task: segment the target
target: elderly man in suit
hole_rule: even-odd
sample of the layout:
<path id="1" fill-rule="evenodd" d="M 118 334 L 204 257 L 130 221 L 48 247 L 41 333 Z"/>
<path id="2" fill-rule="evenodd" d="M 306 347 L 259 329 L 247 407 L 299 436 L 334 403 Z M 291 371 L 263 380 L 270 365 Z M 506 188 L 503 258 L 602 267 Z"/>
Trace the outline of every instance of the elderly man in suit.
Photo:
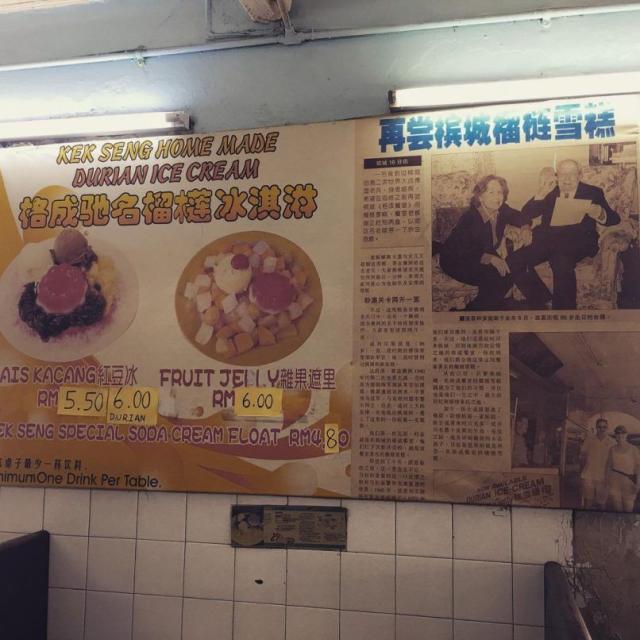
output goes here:
<path id="1" fill-rule="evenodd" d="M 533 243 L 515 252 L 510 258 L 511 270 L 534 266 L 548 261 L 553 274 L 552 309 L 575 309 L 577 290 L 575 267 L 583 258 L 595 256 L 599 249 L 598 225 L 609 226 L 620 223 L 620 217 L 608 204 L 601 188 L 581 182 L 582 172 L 577 161 L 568 159 L 560 162 L 557 168 L 557 178 L 549 168 L 541 171 L 538 192 L 523 206 L 522 213 L 530 221 L 541 217 L 541 224 L 533 230 Z M 552 217 L 560 199 L 578 200 L 583 206 L 584 214 L 579 222 L 562 226 L 552 226 Z"/>

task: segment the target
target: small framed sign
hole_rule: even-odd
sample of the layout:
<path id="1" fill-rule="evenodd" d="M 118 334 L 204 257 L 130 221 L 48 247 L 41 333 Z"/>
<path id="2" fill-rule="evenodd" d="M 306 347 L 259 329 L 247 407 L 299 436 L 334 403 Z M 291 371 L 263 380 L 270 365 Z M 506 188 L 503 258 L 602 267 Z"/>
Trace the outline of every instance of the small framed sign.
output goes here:
<path id="1" fill-rule="evenodd" d="M 232 507 L 231 528 L 231 541 L 233 546 L 244 547 L 327 549 L 342 550 L 346 549 L 347 531 L 347 510 L 340 507 L 261 505 L 238 505 Z"/>

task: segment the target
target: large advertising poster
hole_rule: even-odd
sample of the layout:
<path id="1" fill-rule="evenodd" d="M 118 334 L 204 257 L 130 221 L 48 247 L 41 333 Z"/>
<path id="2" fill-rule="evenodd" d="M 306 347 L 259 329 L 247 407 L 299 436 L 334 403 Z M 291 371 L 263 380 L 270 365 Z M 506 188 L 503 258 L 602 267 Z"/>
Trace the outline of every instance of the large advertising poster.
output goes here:
<path id="1" fill-rule="evenodd" d="M 640 252 L 638 245 L 637 96 L 385 116 L 355 121 L 203 135 L 84 142 L 0 149 L 0 484 L 260 493 L 634 510 L 640 473 L 640 416 L 635 353 L 639 350 Z"/>
<path id="2" fill-rule="evenodd" d="M 2 348 L 0 478 L 4 483 L 177 490 L 349 495 L 350 430 L 351 322 L 353 221 L 353 128 L 350 122 L 216 135 L 68 144 L 2 151 L 2 276 L 0 280 Z M 102 417 L 59 415 L 60 390 L 70 386 L 154 388 L 158 394 L 157 420 L 153 424 L 113 423 Z M 282 388 L 282 412 L 274 417 L 235 416 L 235 391 L 252 387 Z M 334 424 L 341 450 L 325 456 L 325 424 Z"/>

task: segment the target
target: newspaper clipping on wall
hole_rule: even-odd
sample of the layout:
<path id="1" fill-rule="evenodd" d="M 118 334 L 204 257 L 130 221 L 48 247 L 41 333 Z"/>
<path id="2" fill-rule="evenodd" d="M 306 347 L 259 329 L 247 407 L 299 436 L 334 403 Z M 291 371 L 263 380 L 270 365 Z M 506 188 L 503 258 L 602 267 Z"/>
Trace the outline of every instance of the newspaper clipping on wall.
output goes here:
<path id="1" fill-rule="evenodd" d="M 446 500 L 471 503 L 634 510 L 638 486 L 640 432 L 635 354 L 640 347 L 634 328 L 640 303 L 640 256 L 638 245 L 637 101 L 636 97 L 480 108 L 452 113 L 399 114 L 357 123 L 358 174 L 356 180 L 356 277 L 360 280 L 355 299 L 356 389 L 375 398 L 375 405 L 361 401 L 354 409 L 354 467 L 358 485 L 352 490 L 360 496 Z"/>

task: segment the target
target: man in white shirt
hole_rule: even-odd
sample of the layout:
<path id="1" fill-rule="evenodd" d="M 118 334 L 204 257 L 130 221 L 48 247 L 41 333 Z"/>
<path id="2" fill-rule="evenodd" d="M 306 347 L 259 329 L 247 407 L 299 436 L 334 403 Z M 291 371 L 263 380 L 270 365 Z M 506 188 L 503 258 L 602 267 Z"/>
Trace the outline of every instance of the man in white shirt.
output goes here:
<path id="1" fill-rule="evenodd" d="M 582 507 L 593 509 L 603 509 L 607 503 L 608 493 L 606 481 L 606 468 L 609 455 L 609 450 L 615 443 L 608 434 L 608 423 L 606 419 L 600 417 L 596 422 L 596 435 L 590 434 L 584 442 L 580 454 Z"/>

